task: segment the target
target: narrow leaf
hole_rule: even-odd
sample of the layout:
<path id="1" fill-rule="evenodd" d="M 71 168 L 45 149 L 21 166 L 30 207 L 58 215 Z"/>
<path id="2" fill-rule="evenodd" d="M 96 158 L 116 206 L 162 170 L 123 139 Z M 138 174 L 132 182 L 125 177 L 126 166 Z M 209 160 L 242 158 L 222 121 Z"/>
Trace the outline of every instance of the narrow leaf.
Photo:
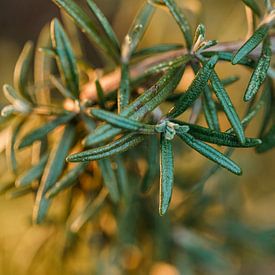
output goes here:
<path id="1" fill-rule="evenodd" d="M 17 169 L 17 164 L 15 148 L 15 144 L 18 138 L 19 133 L 21 129 L 24 125 L 25 121 L 25 119 L 21 119 L 17 121 L 16 121 L 15 125 L 13 125 L 12 129 L 11 138 L 9 142 L 7 144 L 6 150 L 6 154 L 8 161 L 8 162 L 13 173 L 16 173 Z"/>
<path id="2" fill-rule="evenodd" d="M 218 56 L 212 56 L 209 61 L 200 69 L 192 83 L 187 90 L 179 99 L 176 103 L 174 107 L 169 111 L 168 116 L 170 118 L 174 118 L 180 115 L 190 107 L 200 95 L 203 90 L 207 84 L 208 81 L 218 60 Z"/>
<path id="3" fill-rule="evenodd" d="M 206 120 L 209 127 L 210 128 L 213 130 L 219 131 L 220 129 L 216 104 L 212 97 L 212 93 L 208 85 L 206 85 L 203 91 L 203 107 Z"/>
<path id="4" fill-rule="evenodd" d="M 166 139 L 164 134 L 161 134 L 160 147 L 160 190 L 159 207 L 159 211 L 160 215 L 164 215 L 167 211 L 171 200 L 173 187 L 174 176 L 174 172 L 173 153 L 172 143 L 171 141 Z"/>
<path id="5" fill-rule="evenodd" d="M 265 80 L 267 76 L 267 74 L 270 64 L 272 55 L 272 51 L 270 47 L 270 41 L 266 39 L 264 43 L 263 42 L 263 47 L 262 52 L 255 69 L 253 72 L 244 96 L 244 101 L 248 101 L 252 99 L 256 94 Z"/>
<path id="6" fill-rule="evenodd" d="M 116 127 L 128 130 L 130 131 L 134 131 L 146 134 L 154 134 L 155 132 L 155 126 L 146 124 L 118 115 L 115 114 L 104 110 L 96 109 L 91 109 L 91 114 L 97 118 L 101 120 L 105 121 Z"/>
<path id="7" fill-rule="evenodd" d="M 51 24 L 51 35 L 53 47 L 57 55 L 57 62 L 61 75 L 66 86 L 72 95 L 72 98 L 77 99 L 79 95 L 79 79 L 77 66 L 76 61 L 71 44 L 67 35 L 58 20 L 54 19 Z"/>
<path id="8" fill-rule="evenodd" d="M 41 159 L 38 164 L 34 166 L 26 172 L 19 177 L 17 178 L 15 183 L 16 187 L 21 187 L 31 185 L 33 181 L 40 178 L 42 175 L 48 159 L 48 155 L 46 153 Z"/>
<path id="9" fill-rule="evenodd" d="M 104 183 L 108 190 L 110 195 L 110 197 L 114 203 L 117 203 L 118 202 L 120 198 L 120 194 L 119 192 L 117 179 L 114 171 L 112 165 L 111 160 L 107 158 L 103 159 L 100 159 L 98 162 L 102 175 Z"/>
<path id="10" fill-rule="evenodd" d="M 26 113 L 30 111 L 31 107 L 29 102 L 22 97 L 13 87 L 7 84 L 6 83 L 3 87 L 4 96 L 5 96 L 7 100 L 11 103 L 18 112 Z"/>
<path id="11" fill-rule="evenodd" d="M 47 213 L 48 209 L 50 205 L 50 201 L 45 196 L 46 192 L 54 185 L 62 173 L 65 163 L 65 159 L 72 145 L 75 135 L 75 127 L 70 123 L 64 130 L 62 135 L 59 141 L 56 145 L 52 150 L 44 171 L 39 188 L 37 194 L 34 207 L 33 214 L 33 221 L 38 224 L 43 221 Z"/>
<path id="12" fill-rule="evenodd" d="M 215 71 L 214 71 L 211 77 L 211 83 L 214 91 L 217 97 L 224 109 L 225 113 L 233 128 L 240 142 L 243 144 L 245 143 L 245 139 L 244 132 L 241 122 L 237 113 L 231 101 L 218 76 Z"/>
<path id="13" fill-rule="evenodd" d="M 159 172 L 159 153 L 158 155 L 159 148 L 159 144 L 158 139 L 154 136 L 150 136 L 147 145 L 148 143 L 147 153 L 147 157 L 146 157 L 148 165 L 147 169 L 141 183 L 141 192 L 144 193 L 148 192 L 153 184 L 156 177 Z"/>
<path id="14" fill-rule="evenodd" d="M 183 131 L 178 131 L 177 133 L 180 138 L 188 145 L 192 148 L 197 151 L 204 156 L 217 163 L 224 168 L 237 175 L 241 175 L 242 172 L 240 167 L 234 162 L 218 151 L 212 147 L 198 140 L 197 140 L 191 135 Z"/>
<path id="15" fill-rule="evenodd" d="M 191 59 L 191 56 L 189 55 L 183 55 L 167 61 L 161 62 L 160 63 L 149 68 L 145 70 L 139 78 L 134 80 L 136 81 L 139 79 L 140 79 L 151 76 L 151 75 L 161 73 L 167 71 L 169 68 L 170 70 L 173 68 L 175 69 L 183 65 L 188 63 Z"/>
<path id="16" fill-rule="evenodd" d="M 94 217 L 103 205 L 104 202 L 108 194 L 108 190 L 105 188 L 103 188 L 95 199 L 96 200 L 90 201 L 89 201 L 83 210 L 82 210 L 80 215 L 74 220 L 70 226 L 70 228 L 71 232 L 76 233 L 93 217 Z"/>
<path id="17" fill-rule="evenodd" d="M 233 147 L 241 147 L 243 148 L 254 147 L 260 144 L 261 144 L 261 140 L 256 138 L 245 138 L 245 143 L 241 144 L 238 139 L 234 134 L 223 132 L 218 131 L 210 129 L 197 125 L 186 123 L 181 122 L 177 120 L 175 120 L 175 122 L 181 125 L 185 125 L 189 126 L 189 131 L 187 132 L 195 138 L 205 142 L 212 143 L 217 145 Z"/>
<path id="18" fill-rule="evenodd" d="M 33 58 L 33 43 L 29 40 L 24 46 L 24 47 L 20 55 L 15 67 L 14 76 L 14 83 L 15 89 L 19 91 L 22 96 L 23 97 L 28 100 L 31 100 L 27 85 L 28 85 L 28 78 L 31 67 L 31 63 Z"/>
<path id="19" fill-rule="evenodd" d="M 77 183 L 77 178 L 84 172 L 85 168 L 87 165 L 87 163 L 81 163 L 77 165 L 72 169 L 70 170 L 59 179 L 56 184 L 47 191 L 46 196 L 47 199 L 52 199 L 62 191 L 63 191 L 73 186 Z"/>
<path id="20" fill-rule="evenodd" d="M 84 151 L 79 153 L 73 154 L 67 157 L 67 161 L 72 162 L 83 162 L 102 159 L 108 157 L 124 152 L 137 145 L 143 141 L 144 137 L 139 135 L 129 134 L 127 134 L 119 139 L 108 144 L 97 148 Z"/>
<path id="21" fill-rule="evenodd" d="M 99 8 L 93 0 L 87 0 L 88 5 L 98 21 L 103 29 L 111 45 L 115 48 L 117 52 L 120 52 L 120 48 L 118 40 L 110 24 L 107 19 Z"/>
<path id="22" fill-rule="evenodd" d="M 136 120 L 140 120 L 150 111 L 156 108 L 168 95 L 172 93 L 177 86 L 182 77 L 185 68 L 184 64 L 182 67 L 176 69 L 172 68 L 163 76 L 159 80 L 159 81 L 141 95 L 122 111 L 120 115 Z M 119 128 L 115 128 L 108 124 L 106 124 L 99 127 L 87 137 L 84 141 L 85 146 L 92 146 L 107 140 L 111 139 L 123 131 Z"/>
<path id="23" fill-rule="evenodd" d="M 129 185 L 130 184 L 127 173 L 127 169 L 125 165 L 122 157 L 118 155 L 114 159 L 115 162 L 117 167 L 116 169 L 116 173 L 118 182 L 119 189 L 121 193 L 128 203 L 131 197 L 131 193 Z"/>
<path id="24" fill-rule="evenodd" d="M 87 35 L 88 39 L 92 42 L 104 53 L 111 58 L 117 63 L 119 62 L 119 53 L 115 51 L 115 49 L 109 45 L 109 43 L 103 38 L 98 29 L 95 25 L 94 23 L 83 9 L 72 0 L 53 0 L 53 2 L 59 6 L 61 8 L 70 16 L 83 32 Z"/>
<path id="25" fill-rule="evenodd" d="M 190 27 L 188 22 L 184 15 L 180 9 L 176 4 L 174 0 L 163 0 L 163 1 L 170 11 L 181 30 L 183 34 L 186 41 L 187 47 L 189 49 L 191 49 L 192 45 L 192 35 Z"/>
<path id="26" fill-rule="evenodd" d="M 231 52 L 218 51 L 204 51 L 201 53 L 203 56 L 204 57 L 208 57 L 208 58 L 213 56 L 214 55 L 218 55 L 219 59 L 219 60 L 226 61 L 231 63 L 234 56 L 235 55 Z M 250 68 L 254 68 L 255 66 L 255 61 L 248 56 L 245 56 L 239 60 L 238 64 L 246 66 Z"/>
<path id="27" fill-rule="evenodd" d="M 47 134 L 55 129 L 59 126 L 68 122 L 76 115 L 72 113 L 70 114 L 58 117 L 55 119 L 32 131 L 22 138 L 18 148 L 21 149 L 33 144 L 34 141 L 39 140 L 46 136 Z"/>
<path id="28" fill-rule="evenodd" d="M 130 98 L 130 83 L 129 68 L 128 63 L 122 63 L 121 68 L 121 77 L 120 86 L 118 90 L 118 113 L 122 113 L 120 112 L 129 104 Z"/>
<path id="29" fill-rule="evenodd" d="M 122 46 L 122 59 L 123 63 L 128 63 L 130 59 L 130 58 L 135 51 L 149 24 L 152 16 L 155 9 L 153 6 L 148 3 L 146 3 L 141 9 L 133 21 L 132 25 L 127 35 L 126 36 Z"/>
<path id="30" fill-rule="evenodd" d="M 237 64 L 242 58 L 246 56 L 262 42 L 266 36 L 270 27 L 268 24 L 264 24 L 260 26 L 254 33 L 246 42 L 237 52 L 232 60 L 232 64 Z"/>

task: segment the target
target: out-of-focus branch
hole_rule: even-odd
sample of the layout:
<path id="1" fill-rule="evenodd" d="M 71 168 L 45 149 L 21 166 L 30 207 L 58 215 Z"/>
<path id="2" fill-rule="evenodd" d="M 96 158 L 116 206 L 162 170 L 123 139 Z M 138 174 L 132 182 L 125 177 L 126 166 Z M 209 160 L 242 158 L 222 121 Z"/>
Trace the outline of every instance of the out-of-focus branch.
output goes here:
<path id="1" fill-rule="evenodd" d="M 130 71 L 130 77 L 135 78 L 141 75 L 146 70 L 154 65 L 158 64 L 164 61 L 168 61 L 177 57 L 187 54 L 187 49 L 179 49 L 151 57 L 150 57 L 136 64 L 131 66 Z M 118 88 L 120 80 L 120 69 L 118 68 L 112 72 L 101 77 L 99 80 L 105 94 L 107 94 L 112 91 Z M 212 47 L 210 51 L 220 51 L 235 52 L 246 42 L 242 40 L 238 41 L 220 43 L 217 45 Z M 81 99 L 97 100 L 97 94 L 95 85 L 94 81 L 90 81 L 82 87 L 81 95 Z M 260 46 L 250 53 L 250 57 L 256 58 L 260 56 L 261 50 Z M 275 54 L 275 36 L 272 36 L 271 38 L 272 50 Z"/>

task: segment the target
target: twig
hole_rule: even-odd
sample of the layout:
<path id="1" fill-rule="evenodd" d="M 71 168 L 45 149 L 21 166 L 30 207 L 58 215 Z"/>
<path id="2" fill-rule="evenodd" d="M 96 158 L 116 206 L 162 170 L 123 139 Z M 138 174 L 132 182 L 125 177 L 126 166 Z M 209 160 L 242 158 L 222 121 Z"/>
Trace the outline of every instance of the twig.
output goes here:
<path id="1" fill-rule="evenodd" d="M 179 49 L 151 57 L 150 57 L 142 61 L 137 64 L 132 65 L 130 69 L 130 77 L 135 78 L 141 75 L 147 69 L 161 62 L 170 60 L 186 54 L 188 53 L 186 49 Z M 101 77 L 99 80 L 105 94 L 107 94 L 114 90 L 118 88 L 120 80 L 120 68 L 117 68 L 112 72 Z M 216 45 L 211 48 L 211 51 L 218 51 L 235 52 L 245 43 L 244 39 L 239 41 L 221 43 Z M 81 99 L 87 99 L 95 101 L 97 100 L 97 94 L 95 85 L 94 80 L 85 84 L 82 88 Z M 256 58 L 260 56 L 261 50 L 260 46 L 250 53 L 250 57 Z M 275 52 L 275 36 L 271 36 L 272 51 Z"/>

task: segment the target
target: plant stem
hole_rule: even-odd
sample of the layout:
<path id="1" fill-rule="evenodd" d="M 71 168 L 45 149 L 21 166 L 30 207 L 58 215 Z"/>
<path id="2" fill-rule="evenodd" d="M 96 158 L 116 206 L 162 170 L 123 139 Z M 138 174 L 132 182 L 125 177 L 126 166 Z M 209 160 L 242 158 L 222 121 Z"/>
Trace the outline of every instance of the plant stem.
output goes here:
<path id="1" fill-rule="evenodd" d="M 142 74 L 147 69 L 161 62 L 168 61 L 175 58 L 185 55 L 188 53 L 187 49 L 179 49 L 160 54 L 156 56 L 150 57 L 130 67 L 130 78 L 136 78 Z M 120 79 L 120 68 L 117 68 L 112 72 L 102 76 L 99 80 L 105 94 L 107 94 L 117 89 L 119 85 Z M 237 41 L 220 43 L 209 49 L 212 51 L 219 51 L 234 52 L 238 50 L 245 42 L 246 41 L 242 40 Z M 82 88 L 81 99 L 87 99 L 95 101 L 97 100 L 97 94 L 94 80 L 85 84 Z M 250 57 L 255 58 L 259 57 L 261 53 L 261 46 L 259 46 L 249 54 Z M 272 53 L 275 53 L 275 36 L 271 36 Z"/>

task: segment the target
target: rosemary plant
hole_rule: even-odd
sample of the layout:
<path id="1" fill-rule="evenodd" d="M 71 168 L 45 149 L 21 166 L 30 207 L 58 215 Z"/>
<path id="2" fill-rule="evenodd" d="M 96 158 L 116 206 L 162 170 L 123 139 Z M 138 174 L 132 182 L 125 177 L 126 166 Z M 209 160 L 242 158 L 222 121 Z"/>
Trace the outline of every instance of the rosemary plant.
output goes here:
<path id="1" fill-rule="evenodd" d="M 84 225 L 95 218 L 104 209 L 109 207 L 118 224 L 121 243 L 136 243 L 138 234 L 135 228 L 148 226 L 157 242 L 167 242 L 183 249 L 191 261 L 194 254 L 200 257 L 199 261 L 206 261 L 202 253 L 210 254 L 210 262 L 221 260 L 214 250 L 206 248 L 202 237 L 193 232 L 179 230 L 167 235 L 169 205 L 173 194 L 174 176 L 174 158 L 173 145 L 176 139 L 199 153 L 214 164 L 189 191 L 190 195 L 203 189 L 205 182 L 221 167 L 237 175 L 242 175 L 242 168 L 230 157 L 234 148 L 254 147 L 259 154 L 275 147 L 275 97 L 273 87 L 274 72 L 270 65 L 275 43 L 273 32 L 275 13 L 270 1 L 264 1 L 265 9 L 254 0 L 242 0 L 251 12 L 253 33 L 246 41 L 221 43 L 206 38 L 206 27 L 200 23 L 193 32 L 185 15 L 174 0 L 146 0 L 138 12 L 124 40 L 120 43 L 108 20 L 93 0 L 87 0 L 87 7 L 92 12 L 93 18 L 79 5 L 77 0 L 52 0 L 64 12 L 65 12 L 98 50 L 106 61 L 106 69 L 100 70 L 87 68 L 85 57 L 77 51 L 78 37 L 71 38 L 71 34 L 57 18 L 42 30 L 35 49 L 33 42 L 27 42 L 15 66 L 13 85 L 5 84 L 2 90 L 9 104 L 2 109 L 1 130 L 10 127 L 11 134 L 6 146 L 7 158 L 14 175 L 9 182 L 2 185 L 1 190 L 12 196 L 19 196 L 29 193 L 34 193 L 33 223 L 42 223 L 51 220 L 48 211 L 58 195 L 64 192 L 63 201 L 68 201 L 66 233 L 68 243 L 73 240 Z M 164 8 L 176 22 L 183 35 L 183 44 L 163 44 L 141 49 L 137 48 L 155 12 L 158 8 Z M 240 117 L 225 87 L 239 79 L 233 76 L 222 80 L 215 70 L 217 64 L 223 62 L 234 64 L 237 72 L 240 65 L 251 71 L 251 77 L 242 96 L 248 107 L 244 117 Z M 261 108 L 264 114 L 259 135 L 247 138 L 245 130 Z M 189 66 L 196 76 L 186 91 L 179 91 L 177 87 Z M 154 196 L 150 191 L 159 176 L 159 216 L 156 212 Z M 85 195 L 86 206 L 75 215 L 76 202 L 79 198 L 79 191 Z M 31 165 L 23 164 L 16 158 L 21 151 L 32 158 Z M 232 127 L 223 132 L 219 117 L 224 114 Z M 142 172 L 136 163 L 141 158 L 146 165 Z M 164 103 L 172 108 L 166 112 L 160 106 Z M 88 177 L 91 181 L 91 188 L 84 187 Z M 205 118 L 207 127 L 200 123 Z M 181 237 L 186 233 L 190 240 Z M 226 152 L 220 146 L 229 147 Z M 31 71 L 34 57 L 34 72 Z M 166 250 L 161 257 L 165 259 Z M 142 226 L 142 215 L 145 222 Z"/>

